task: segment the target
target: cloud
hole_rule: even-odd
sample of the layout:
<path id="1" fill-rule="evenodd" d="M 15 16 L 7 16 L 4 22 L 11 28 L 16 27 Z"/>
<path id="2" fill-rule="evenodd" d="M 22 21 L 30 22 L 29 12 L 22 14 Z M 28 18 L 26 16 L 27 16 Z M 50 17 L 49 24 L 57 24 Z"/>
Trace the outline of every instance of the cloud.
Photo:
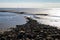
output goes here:
<path id="1" fill-rule="evenodd" d="M 0 3 L 0 8 L 60 8 L 60 3 Z"/>

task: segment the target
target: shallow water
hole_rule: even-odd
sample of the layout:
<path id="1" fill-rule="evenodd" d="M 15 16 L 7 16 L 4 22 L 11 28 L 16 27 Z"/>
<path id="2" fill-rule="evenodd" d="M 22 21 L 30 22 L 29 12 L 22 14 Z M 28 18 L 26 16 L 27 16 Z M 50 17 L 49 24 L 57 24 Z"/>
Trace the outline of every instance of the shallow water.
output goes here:
<path id="1" fill-rule="evenodd" d="M 60 28 L 60 17 L 56 17 L 48 16 L 38 16 L 42 19 L 35 19 L 42 24 L 51 25 L 51 26 L 55 26 L 59 28 Z"/>
<path id="2" fill-rule="evenodd" d="M 0 28 L 4 28 L 15 27 L 16 25 L 20 25 L 26 23 L 26 22 L 25 18 L 21 15 L 13 13 L 4 12 L 0 12 Z"/>
<path id="3" fill-rule="evenodd" d="M 56 26 L 60 28 L 60 17 L 56 17 L 48 16 L 44 16 L 40 15 L 39 17 L 41 18 L 39 19 L 34 17 L 34 15 L 29 15 L 20 14 L 12 13 L 4 12 L 0 12 L 0 29 L 4 29 L 12 27 L 15 27 L 17 25 L 21 25 L 26 23 L 26 18 L 25 20 L 24 16 L 32 16 L 30 17 L 38 21 L 39 23 L 49 25 Z M 35 15 L 37 17 L 39 15 Z"/>

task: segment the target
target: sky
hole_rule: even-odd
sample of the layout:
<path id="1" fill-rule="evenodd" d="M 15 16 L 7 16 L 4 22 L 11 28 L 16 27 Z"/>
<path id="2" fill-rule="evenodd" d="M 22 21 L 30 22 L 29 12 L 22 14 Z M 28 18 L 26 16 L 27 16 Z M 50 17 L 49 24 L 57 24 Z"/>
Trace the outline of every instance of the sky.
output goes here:
<path id="1" fill-rule="evenodd" d="M 60 0 L 0 0 L 0 8 L 54 8 L 52 7 L 57 8 L 55 7 L 60 8 Z"/>
<path id="2" fill-rule="evenodd" d="M 39 2 L 45 3 L 43 2 L 47 3 L 46 2 L 50 3 L 48 2 L 53 3 L 59 3 L 60 1 L 60 0 L 0 0 L 0 2 L 9 2 L 7 3 L 11 2 L 9 3 L 14 2 L 15 3 L 26 2 L 30 2 L 41 3 Z"/>

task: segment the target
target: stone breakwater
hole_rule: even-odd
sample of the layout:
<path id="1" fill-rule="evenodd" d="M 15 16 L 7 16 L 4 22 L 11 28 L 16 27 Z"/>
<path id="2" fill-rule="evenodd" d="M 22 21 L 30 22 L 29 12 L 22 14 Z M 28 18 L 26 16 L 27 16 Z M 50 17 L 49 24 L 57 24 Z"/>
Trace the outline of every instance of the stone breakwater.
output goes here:
<path id="1" fill-rule="evenodd" d="M 37 21 L 30 18 L 25 18 L 27 19 L 27 23 L 22 25 L 16 25 L 16 27 L 14 28 L 9 28 L 12 30 L 8 31 L 3 32 L 5 33 L 0 33 L 0 40 L 3 40 L 1 39 L 6 40 L 21 40 L 19 39 L 26 40 L 60 40 L 60 29 L 57 29 L 57 27 L 49 26 L 50 25 L 39 24 Z"/>

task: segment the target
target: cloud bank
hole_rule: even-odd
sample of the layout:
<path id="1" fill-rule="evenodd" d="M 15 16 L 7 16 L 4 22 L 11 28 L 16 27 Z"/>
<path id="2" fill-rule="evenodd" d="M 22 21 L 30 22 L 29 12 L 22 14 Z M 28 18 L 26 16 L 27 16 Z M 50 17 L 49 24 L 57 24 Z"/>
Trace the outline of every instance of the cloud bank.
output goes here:
<path id="1" fill-rule="evenodd" d="M 60 8 L 60 3 L 0 3 L 0 8 Z"/>

